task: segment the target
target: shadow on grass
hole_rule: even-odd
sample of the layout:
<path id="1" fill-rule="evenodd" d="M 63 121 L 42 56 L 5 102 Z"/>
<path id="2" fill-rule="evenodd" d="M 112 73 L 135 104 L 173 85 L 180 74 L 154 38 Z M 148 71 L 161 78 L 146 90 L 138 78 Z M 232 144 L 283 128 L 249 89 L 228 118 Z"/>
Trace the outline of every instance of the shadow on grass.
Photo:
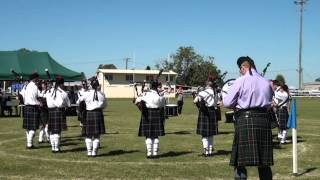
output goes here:
<path id="1" fill-rule="evenodd" d="M 232 151 L 218 150 L 212 154 L 215 156 L 218 155 L 228 155 L 232 153 Z"/>
<path id="2" fill-rule="evenodd" d="M 218 135 L 219 133 L 219 135 L 230 134 L 234 134 L 234 131 L 219 131 Z"/>
<path id="3" fill-rule="evenodd" d="M 179 135 L 183 135 L 192 134 L 192 132 L 190 131 L 177 131 L 175 132 L 168 132 L 165 134 L 172 134 Z"/>
<path id="4" fill-rule="evenodd" d="M 98 155 L 101 156 L 116 156 L 125 154 L 129 154 L 139 152 L 139 150 L 128 150 L 130 151 L 122 150 L 115 150 L 111 151 L 107 153 L 103 153 Z"/>
<path id="5" fill-rule="evenodd" d="M 315 167 L 311 168 L 305 169 L 305 171 L 301 173 L 298 174 L 297 177 L 300 176 L 301 176 L 308 173 L 313 171 L 317 169 L 318 168 Z"/>
<path id="6" fill-rule="evenodd" d="M 192 151 L 183 151 L 177 152 L 173 151 L 169 151 L 169 152 L 161 154 L 158 156 L 159 158 L 172 157 L 180 156 L 188 154 L 193 153 Z"/>
<path id="7" fill-rule="evenodd" d="M 61 153 L 73 152 L 77 152 L 86 151 L 87 150 L 86 147 L 78 147 L 76 148 L 64 150 L 63 150 L 62 148 Z M 63 146 L 61 147 L 63 148 Z"/>
<path id="8" fill-rule="evenodd" d="M 113 132 L 109 132 L 105 133 L 106 135 L 111 134 L 121 134 L 117 131 Z"/>

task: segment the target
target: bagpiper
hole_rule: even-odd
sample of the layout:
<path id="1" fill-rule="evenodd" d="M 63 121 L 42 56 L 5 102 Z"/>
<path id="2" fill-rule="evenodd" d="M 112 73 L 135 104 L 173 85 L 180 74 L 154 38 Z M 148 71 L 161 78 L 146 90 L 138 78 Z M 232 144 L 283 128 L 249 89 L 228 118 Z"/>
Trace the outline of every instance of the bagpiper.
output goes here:
<path id="1" fill-rule="evenodd" d="M 23 98 L 24 107 L 23 108 L 23 127 L 26 131 L 27 143 L 26 149 L 31 149 L 34 147 L 33 144 L 33 140 L 35 133 L 35 132 L 39 127 L 40 114 L 39 107 L 40 103 L 39 99 L 41 96 L 41 94 L 38 88 L 37 84 L 39 80 L 39 74 L 35 72 L 30 77 L 30 82 L 23 87 L 20 93 Z"/>
<path id="2" fill-rule="evenodd" d="M 46 99 L 45 97 L 47 93 L 50 93 L 50 88 L 51 88 L 48 82 L 43 82 L 40 84 L 41 88 L 41 95 L 42 97 L 40 99 L 40 124 L 39 137 L 38 141 L 39 143 L 43 143 L 45 139 L 48 143 L 49 141 L 48 124 L 48 109 Z"/>
<path id="3" fill-rule="evenodd" d="M 104 93 L 99 90 L 99 83 L 97 79 L 92 77 L 91 82 L 91 87 L 93 88 L 87 91 L 83 92 L 82 97 L 81 95 L 76 103 L 80 104 L 80 102 L 85 102 L 86 108 L 86 116 L 83 123 L 83 132 L 85 136 L 85 141 L 87 149 L 87 154 L 89 157 L 93 157 L 97 156 L 99 145 L 100 147 L 100 135 L 105 134 L 106 130 L 105 129 L 103 110 L 107 105 L 107 101 Z"/>
<path id="4" fill-rule="evenodd" d="M 136 97 L 135 103 L 139 108 L 141 112 L 141 119 L 140 123 L 138 136 L 145 136 L 146 154 L 146 158 L 154 158 L 158 156 L 159 150 L 159 136 L 164 136 L 165 134 L 164 124 L 165 118 L 164 114 L 165 98 L 159 94 L 158 89 L 159 84 L 158 81 L 152 81 L 150 85 L 150 90 L 145 92 L 140 96 Z"/>
<path id="5" fill-rule="evenodd" d="M 68 95 L 64 89 L 64 80 L 61 76 L 57 76 L 55 86 L 51 88 L 50 92 L 45 95 L 47 103 L 49 115 L 48 113 L 48 130 L 50 134 L 50 142 L 52 147 L 52 151 L 53 153 L 60 152 L 60 141 L 61 133 L 63 130 L 67 130 L 67 127 L 65 111 L 68 106 L 69 108 L 71 104 Z"/>
<path id="6" fill-rule="evenodd" d="M 287 123 L 289 116 L 288 110 L 290 98 L 289 91 L 287 85 L 283 84 L 281 84 L 279 85 L 274 93 L 273 104 L 272 104 L 275 109 L 276 117 L 278 122 L 278 126 L 279 130 L 278 137 L 280 141 L 280 144 L 284 144 L 286 142 L 287 130 Z"/>
<path id="7" fill-rule="evenodd" d="M 216 112 L 217 100 L 216 95 L 214 89 L 214 83 L 212 79 L 209 79 L 206 84 L 206 88 L 198 93 L 198 94 L 194 99 L 194 103 L 196 103 L 199 111 L 198 112 L 198 118 L 197 129 L 196 133 L 202 136 L 203 154 L 205 157 L 213 155 L 214 147 L 213 136 L 218 134 L 218 123 L 216 117 Z"/>

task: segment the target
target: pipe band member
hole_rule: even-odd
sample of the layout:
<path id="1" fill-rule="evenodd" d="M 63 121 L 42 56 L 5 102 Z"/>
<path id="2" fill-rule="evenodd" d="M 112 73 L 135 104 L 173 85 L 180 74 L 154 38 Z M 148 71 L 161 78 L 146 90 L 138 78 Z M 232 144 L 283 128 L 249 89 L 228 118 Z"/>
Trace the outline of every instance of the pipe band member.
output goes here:
<path id="1" fill-rule="evenodd" d="M 48 109 L 49 114 L 48 117 L 48 130 L 50 134 L 50 142 L 52 147 L 52 151 L 53 153 L 60 152 L 60 141 L 61 133 L 63 130 L 67 130 L 66 116 L 65 113 L 66 108 L 71 106 L 70 100 L 69 100 L 67 92 L 63 89 L 64 87 L 64 80 L 61 76 L 57 76 L 55 86 L 49 91 L 52 93 L 48 93 L 46 94 L 46 98 Z"/>
<path id="2" fill-rule="evenodd" d="M 83 125 L 83 132 L 85 137 L 85 142 L 87 149 L 87 153 L 88 157 L 96 157 L 98 152 L 98 148 L 100 147 L 100 135 L 106 133 L 104 119 L 103 110 L 107 105 L 107 101 L 104 93 L 99 90 L 99 83 L 97 79 L 92 77 L 91 81 L 91 85 L 92 89 L 83 92 L 82 96 L 80 96 L 76 104 L 80 104 L 81 102 L 85 102 L 86 110 L 86 117 L 84 118 Z"/>
<path id="3" fill-rule="evenodd" d="M 214 147 L 213 136 L 218 134 L 218 123 L 216 117 L 216 112 L 217 100 L 216 95 L 214 89 L 214 85 L 213 81 L 209 79 L 206 84 L 206 88 L 198 93 L 198 94 L 194 99 L 194 103 L 197 103 L 198 109 L 198 118 L 197 129 L 196 133 L 202 136 L 203 154 L 205 157 L 213 155 Z"/>
<path id="4" fill-rule="evenodd" d="M 39 107 L 40 103 L 39 98 L 42 96 L 39 90 L 37 85 L 39 81 L 39 74 L 35 72 L 30 77 L 30 82 L 23 87 L 20 93 L 23 98 L 24 105 L 23 110 L 23 127 L 26 131 L 27 143 L 26 149 L 31 149 L 34 147 L 33 144 L 33 140 L 35 133 L 35 131 L 39 128 L 40 114 Z"/>
<path id="5" fill-rule="evenodd" d="M 275 107 L 276 119 L 277 117 L 279 131 L 278 136 L 279 139 L 281 144 L 283 144 L 286 142 L 287 130 L 287 124 L 289 116 L 288 110 L 290 98 L 288 87 L 288 86 L 284 84 L 280 84 L 276 89 L 274 93 L 273 103 L 274 109 Z"/>
<path id="6" fill-rule="evenodd" d="M 158 81 L 152 81 L 151 84 L 150 90 L 145 92 L 140 96 L 136 98 L 135 104 L 140 104 L 141 110 L 141 119 L 140 123 L 138 136 L 145 136 L 146 152 L 147 152 L 146 156 L 149 158 L 157 157 L 159 152 L 159 136 L 164 136 L 165 134 L 164 124 L 165 118 L 164 114 L 165 98 L 159 94 L 157 90 L 159 85 Z"/>
<path id="7" fill-rule="evenodd" d="M 246 56 L 247 57 L 240 57 L 237 62 L 242 76 L 235 80 L 228 93 L 223 100 L 224 107 L 236 109 L 235 116 L 235 132 L 230 163 L 230 165 L 235 167 L 235 179 L 247 179 L 247 173 L 246 166 L 257 166 L 258 168 L 260 179 L 272 179 L 272 172 L 270 166 L 273 166 L 273 150 L 272 135 L 270 119 L 270 114 L 269 114 L 271 106 L 273 93 L 271 85 L 268 80 L 263 77 L 256 71 L 254 62 L 250 57 Z"/>

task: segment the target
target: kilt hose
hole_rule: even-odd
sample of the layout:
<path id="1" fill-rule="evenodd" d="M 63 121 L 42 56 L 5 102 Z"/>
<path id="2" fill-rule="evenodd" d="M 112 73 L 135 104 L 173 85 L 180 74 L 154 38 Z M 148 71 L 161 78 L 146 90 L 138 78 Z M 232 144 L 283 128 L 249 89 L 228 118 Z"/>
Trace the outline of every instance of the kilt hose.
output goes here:
<path id="1" fill-rule="evenodd" d="M 279 128 L 281 130 L 286 130 L 287 128 L 287 124 L 289 116 L 288 112 L 287 107 L 281 107 L 276 109 L 276 114 L 278 122 Z"/>
<path id="2" fill-rule="evenodd" d="M 39 129 L 40 113 L 39 106 L 33 105 L 27 105 L 23 107 L 23 128 L 27 130 L 34 130 Z"/>
<path id="3" fill-rule="evenodd" d="M 203 137 L 207 137 L 215 135 L 219 134 L 218 133 L 218 123 L 216 117 L 216 111 L 215 107 L 201 107 L 200 109 L 199 107 L 198 120 L 196 133 L 203 136 Z"/>
<path id="4" fill-rule="evenodd" d="M 230 163 L 230 165 L 235 166 L 269 166 L 273 165 L 273 151 L 272 134 L 270 120 L 270 115 L 267 111 L 247 110 L 249 111 L 236 112 L 235 119 L 235 132 Z"/>
<path id="5" fill-rule="evenodd" d="M 64 109 L 62 108 L 49 108 L 48 125 L 48 131 L 52 134 L 60 134 L 62 130 L 67 130 L 66 115 L 65 117 Z"/>
<path id="6" fill-rule="evenodd" d="M 48 122 L 48 109 L 46 108 L 40 108 L 40 126 L 43 126 L 47 124 Z"/>
<path id="7" fill-rule="evenodd" d="M 86 115 L 85 122 L 83 126 L 84 134 L 85 136 L 90 137 L 94 136 L 95 137 L 106 133 L 105 128 L 103 112 L 101 109 L 95 109 L 97 110 L 86 111 Z"/>
<path id="8" fill-rule="evenodd" d="M 141 112 L 144 112 L 142 113 L 141 114 L 141 119 L 139 129 L 138 136 L 143 136 L 152 138 L 165 135 L 164 124 L 165 119 L 164 112 L 164 108 L 147 108 L 147 110 Z"/>

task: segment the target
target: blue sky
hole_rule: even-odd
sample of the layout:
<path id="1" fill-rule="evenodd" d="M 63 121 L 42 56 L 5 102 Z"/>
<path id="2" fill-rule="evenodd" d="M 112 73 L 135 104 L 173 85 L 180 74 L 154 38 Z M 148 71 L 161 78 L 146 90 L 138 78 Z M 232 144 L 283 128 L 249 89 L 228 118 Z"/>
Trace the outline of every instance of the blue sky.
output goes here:
<path id="1" fill-rule="evenodd" d="M 0 0 L 0 50 L 15 50 L 23 47 L 28 49 L 48 52 L 60 63 L 78 72 L 84 71 L 88 76 L 93 75 L 99 64 L 106 64 L 113 63 L 119 68 L 125 68 L 124 57 L 130 57 L 129 68 L 144 68 L 148 65 L 152 67 L 162 59 L 175 52 L 179 46 L 193 46 L 198 53 L 205 56 L 213 56 L 218 67 L 222 71 L 229 71 L 228 78 L 237 77 L 238 71 L 235 61 L 239 56 L 249 55 L 256 61 L 257 67 L 260 71 L 271 61 L 271 65 L 266 74 L 266 78 L 273 78 L 280 73 L 284 75 L 289 85 L 297 86 L 298 75 L 296 71 L 298 67 L 299 8 L 290 0 L 169 0 L 53 0 Z M 309 0 L 305 8 L 304 19 L 304 43 L 303 56 L 304 82 L 310 82 L 320 77 L 319 65 L 320 61 L 320 0 Z"/>

